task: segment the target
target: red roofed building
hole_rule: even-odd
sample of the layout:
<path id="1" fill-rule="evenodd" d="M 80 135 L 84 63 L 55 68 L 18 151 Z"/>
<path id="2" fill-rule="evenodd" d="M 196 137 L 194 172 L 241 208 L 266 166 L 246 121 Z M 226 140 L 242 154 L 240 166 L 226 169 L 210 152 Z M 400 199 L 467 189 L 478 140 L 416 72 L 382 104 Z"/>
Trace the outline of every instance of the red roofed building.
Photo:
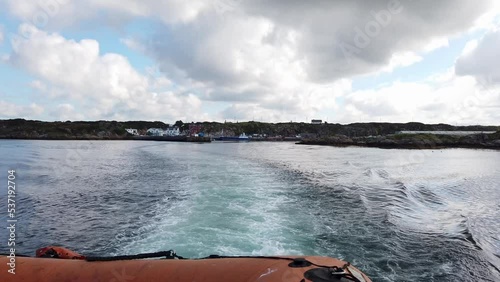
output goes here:
<path id="1" fill-rule="evenodd" d="M 202 132 L 202 124 L 198 124 L 192 123 L 189 126 L 189 135 L 192 136 L 196 135 Z"/>

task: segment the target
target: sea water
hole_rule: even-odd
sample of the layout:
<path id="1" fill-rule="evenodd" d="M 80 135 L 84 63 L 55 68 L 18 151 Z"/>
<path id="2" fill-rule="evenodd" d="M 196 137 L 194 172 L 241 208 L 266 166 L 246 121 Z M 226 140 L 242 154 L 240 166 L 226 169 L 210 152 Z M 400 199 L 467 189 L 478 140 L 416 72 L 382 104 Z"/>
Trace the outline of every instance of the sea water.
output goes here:
<path id="1" fill-rule="evenodd" d="M 2 217 L 0 235 L 0 252 L 7 253 L 7 170 L 16 169 L 17 209 L 16 253 L 32 255 L 37 248 L 49 245 L 62 245 L 86 255 L 102 256 L 151 252 L 174 249 L 181 256 L 194 258 L 212 255 L 315 255 L 337 257 L 351 262 L 377 281 L 500 281 L 500 151 L 457 149 L 435 150 L 388 150 L 369 148 L 339 148 L 263 142 L 202 144 L 135 141 L 28 141 L 0 140 L 0 181 L 4 182 L 0 192 Z"/>

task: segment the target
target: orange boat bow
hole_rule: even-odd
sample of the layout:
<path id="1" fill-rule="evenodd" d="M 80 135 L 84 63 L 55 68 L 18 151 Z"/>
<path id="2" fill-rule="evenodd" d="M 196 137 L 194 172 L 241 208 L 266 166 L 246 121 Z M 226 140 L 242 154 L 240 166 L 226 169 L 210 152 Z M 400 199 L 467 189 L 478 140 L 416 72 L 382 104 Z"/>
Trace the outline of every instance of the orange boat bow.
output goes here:
<path id="1" fill-rule="evenodd" d="M 296 260 L 296 266 L 290 257 L 276 258 L 216 258 L 187 260 L 167 259 L 145 260 L 127 260 L 103 262 L 91 262 L 83 260 L 42 258 L 16 257 L 15 274 L 7 273 L 9 258 L 1 255 L 0 260 L 3 269 L 0 274 L 0 281 L 21 281 L 28 282 L 35 281 L 39 282 L 52 281 L 78 281 L 87 282 L 91 281 L 114 282 L 155 281 L 195 282 L 248 282 L 252 281 L 271 282 L 300 282 L 319 281 L 323 282 L 334 281 L 358 281 L 356 280 L 341 280 L 325 268 L 316 266 L 334 266 L 341 268 L 345 266 L 346 262 L 331 258 L 321 257 L 303 257 L 314 265 L 303 266 L 301 259 Z M 368 277 L 352 266 L 348 266 L 346 270 L 363 282 L 371 282 Z M 323 280 L 317 276 L 332 275 L 328 280 Z M 321 271 L 318 272 L 310 271 L 314 269 Z"/>

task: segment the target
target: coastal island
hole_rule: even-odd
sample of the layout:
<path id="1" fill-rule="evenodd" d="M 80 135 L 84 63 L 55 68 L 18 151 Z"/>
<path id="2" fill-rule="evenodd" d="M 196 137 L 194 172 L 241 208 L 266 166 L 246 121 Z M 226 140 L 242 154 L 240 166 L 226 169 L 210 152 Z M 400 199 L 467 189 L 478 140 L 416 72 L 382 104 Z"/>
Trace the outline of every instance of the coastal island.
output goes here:
<path id="1" fill-rule="evenodd" d="M 365 147 L 419 149 L 452 148 L 477 148 L 500 149 L 500 126 L 454 126 L 446 124 L 400 123 L 361 123 L 345 124 L 318 122 L 307 123 L 303 122 L 272 123 L 256 122 L 194 122 L 186 123 L 178 121 L 171 125 L 158 121 L 130 121 L 126 122 L 116 121 L 82 121 L 48 122 L 19 119 L 0 120 L 0 139 L 64 140 L 146 140 L 169 141 L 208 141 L 221 136 L 237 136 L 244 133 L 249 136 L 249 141 L 295 141 L 299 144 L 314 145 L 343 146 L 361 146 Z M 158 130 L 162 132 L 178 132 L 173 136 L 155 134 Z"/>
<path id="2" fill-rule="evenodd" d="M 342 147 L 349 146 L 372 147 L 391 149 L 430 149 L 453 148 L 465 148 L 488 149 L 500 149 L 500 132 L 490 133 L 478 133 L 468 134 L 460 132 L 455 135 L 448 132 L 445 134 L 427 133 L 403 133 L 380 136 L 356 137 L 351 138 L 344 135 L 337 135 L 328 137 L 307 139 L 302 140 L 297 144 L 312 145 L 316 145 L 337 146 Z"/>

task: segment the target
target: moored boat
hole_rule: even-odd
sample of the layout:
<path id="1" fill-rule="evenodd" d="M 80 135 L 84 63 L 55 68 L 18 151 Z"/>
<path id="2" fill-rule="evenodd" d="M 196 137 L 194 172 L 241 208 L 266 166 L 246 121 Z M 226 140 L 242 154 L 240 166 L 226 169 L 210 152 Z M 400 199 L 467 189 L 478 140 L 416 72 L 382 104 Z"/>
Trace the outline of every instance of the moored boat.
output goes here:
<path id="1" fill-rule="evenodd" d="M 222 136 L 214 139 L 217 141 L 241 141 L 245 142 L 250 140 L 250 138 L 244 133 L 240 134 L 242 135 L 236 136 Z"/>

